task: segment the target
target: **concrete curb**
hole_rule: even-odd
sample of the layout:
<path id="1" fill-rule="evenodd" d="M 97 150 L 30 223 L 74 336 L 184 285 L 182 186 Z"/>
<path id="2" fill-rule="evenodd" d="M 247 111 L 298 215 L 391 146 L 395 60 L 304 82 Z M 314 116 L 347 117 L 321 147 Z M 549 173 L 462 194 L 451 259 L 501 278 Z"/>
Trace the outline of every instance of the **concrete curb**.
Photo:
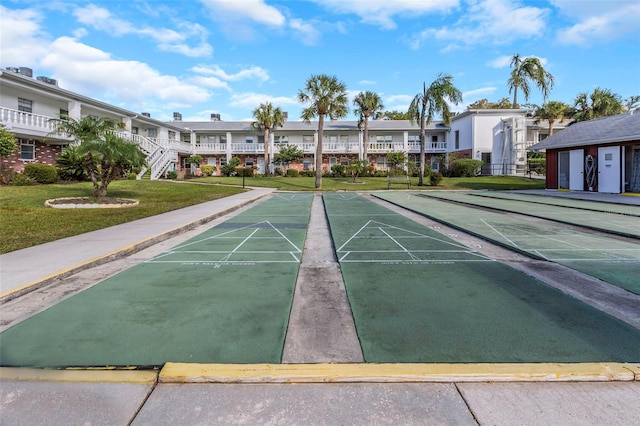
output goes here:
<path id="1" fill-rule="evenodd" d="M 640 381 L 640 364 L 612 363 L 540 363 L 470 364 L 274 364 L 201 364 L 167 363 L 159 374 L 159 383 L 252 383 L 256 384 L 273 383 L 400 383 L 433 382 L 554 382 L 579 381 L 584 382 L 623 381 Z"/>
<path id="2" fill-rule="evenodd" d="M 28 368 L 22 368 L 0 367 L 0 380 L 11 381 L 57 382 L 86 383 L 125 383 L 152 384 L 156 383 L 159 372 L 155 371 L 129 370 L 87 370 L 51 370 Z"/>
<path id="3" fill-rule="evenodd" d="M 234 211 L 258 200 L 270 194 L 268 193 L 257 194 L 257 196 L 249 198 L 237 204 L 181 226 L 169 230 L 120 248 L 108 253 L 60 270 L 46 276 L 30 282 L 20 287 L 12 289 L 0 294 L 0 304 L 7 302 L 23 295 L 51 284 L 55 281 L 96 266 L 101 265 L 131 255 L 183 232 L 188 231 Z"/>

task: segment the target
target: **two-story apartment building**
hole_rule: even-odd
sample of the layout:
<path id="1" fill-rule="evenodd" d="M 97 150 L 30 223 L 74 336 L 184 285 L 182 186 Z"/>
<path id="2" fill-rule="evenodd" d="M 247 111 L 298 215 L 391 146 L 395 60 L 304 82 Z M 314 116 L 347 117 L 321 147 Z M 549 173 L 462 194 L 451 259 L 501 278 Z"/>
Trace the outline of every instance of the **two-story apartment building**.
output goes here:
<path id="1" fill-rule="evenodd" d="M 63 89 L 52 79 L 45 77 L 34 78 L 29 68 L 13 68 L 0 71 L 0 122 L 17 136 L 20 147 L 13 155 L 2 159 L 4 165 L 19 171 L 29 162 L 39 162 L 54 165 L 56 157 L 72 140 L 64 135 L 53 135 L 51 120 L 66 116 L 77 119 L 87 116 L 110 117 L 121 124 L 120 136 L 137 143 L 146 155 L 151 179 L 161 178 L 167 171 L 191 169 L 188 159 L 193 154 L 200 154 L 207 164 L 215 165 L 217 170 L 233 157 L 239 157 L 243 166 L 254 166 L 259 174 L 265 171 L 264 157 L 265 142 L 274 155 L 282 144 L 296 145 L 304 154 L 303 161 L 291 166 L 300 170 L 314 170 L 317 136 L 317 122 L 287 121 L 284 126 L 272 130 L 268 141 L 263 141 L 263 133 L 252 128 L 249 121 L 220 121 L 218 115 L 212 114 L 211 121 L 182 121 L 180 113 L 174 112 L 172 121 L 159 121 L 146 114 L 131 111 Z M 535 125 L 525 110 L 472 110 L 456 115 L 449 127 L 436 120 L 428 125 L 425 146 L 427 164 L 437 171 L 443 156 L 456 152 L 460 158 L 476 158 L 486 162 L 484 172 L 488 174 L 508 174 L 523 173 L 526 160 L 526 147 L 540 140 L 545 128 L 543 123 Z M 367 143 L 367 160 L 378 169 L 386 170 L 386 154 L 393 151 L 405 152 L 409 159 L 419 165 L 420 141 L 418 124 L 400 120 L 371 120 L 369 124 L 369 139 Z M 363 132 L 356 121 L 326 121 L 324 131 L 322 169 L 328 172 L 333 164 L 348 164 L 354 159 L 364 159 Z"/>

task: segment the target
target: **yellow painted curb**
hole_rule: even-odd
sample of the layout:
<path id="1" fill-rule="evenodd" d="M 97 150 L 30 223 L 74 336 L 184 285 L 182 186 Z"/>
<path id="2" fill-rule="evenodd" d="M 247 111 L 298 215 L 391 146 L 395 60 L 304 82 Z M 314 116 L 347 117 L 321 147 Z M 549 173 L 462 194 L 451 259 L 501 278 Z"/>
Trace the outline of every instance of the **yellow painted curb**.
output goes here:
<path id="1" fill-rule="evenodd" d="M 635 381 L 640 381 L 640 363 L 635 363 L 637 364 L 625 364 L 628 369 L 635 374 Z"/>
<path id="2" fill-rule="evenodd" d="M 624 196 L 629 196 L 636 197 L 640 197 L 640 193 L 634 193 L 626 192 L 621 194 Z"/>
<path id="3" fill-rule="evenodd" d="M 640 371 L 634 372 L 625 363 L 578 363 L 574 364 L 550 363 L 499 364 L 333 364 L 202 364 L 166 363 L 159 376 L 159 383 L 338 383 L 361 382 L 440 382 L 537 381 L 541 382 L 554 381 L 634 381 Z"/>
<path id="4" fill-rule="evenodd" d="M 51 370 L 27 368 L 18 368 L 0 367 L 0 380 L 25 381 L 65 382 L 84 383 L 127 383 L 152 384 L 156 382 L 159 371 L 118 370 Z"/>

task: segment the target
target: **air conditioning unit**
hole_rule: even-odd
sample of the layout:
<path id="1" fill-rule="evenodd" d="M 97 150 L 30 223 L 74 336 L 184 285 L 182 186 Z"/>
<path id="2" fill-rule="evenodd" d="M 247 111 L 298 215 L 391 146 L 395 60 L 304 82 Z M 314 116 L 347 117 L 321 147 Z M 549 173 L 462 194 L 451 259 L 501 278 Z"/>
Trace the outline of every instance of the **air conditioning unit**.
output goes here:
<path id="1" fill-rule="evenodd" d="M 17 67 L 6 67 L 6 70 L 16 73 L 19 73 L 20 71 L 21 70 Z"/>
<path id="2" fill-rule="evenodd" d="M 38 76 L 36 79 L 39 81 L 43 82 L 48 84 L 57 86 L 57 80 L 44 76 Z"/>
<path id="3" fill-rule="evenodd" d="M 210 116 L 211 121 L 220 121 L 221 119 L 221 118 L 220 114 L 214 113 L 213 112 Z"/>
<path id="4" fill-rule="evenodd" d="M 151 117 L 151 114 L 147 112 L 142 112 L 141 115 L 145 117 Z"/>
<path id="5" fill-rule="evenodd" d="M 181 121 L 182 119 L 182 114 L 178 112 L 173 112 L 173 120 L 176 121 Z"/>
<path id="6" fill-rule="evenodd" d="M 33 72 L 31 68 L 25 67 L 19 67 L 19 71 L 18 72 L 22 75 L 29 77 L 31 77 L 33 76 Z"/>

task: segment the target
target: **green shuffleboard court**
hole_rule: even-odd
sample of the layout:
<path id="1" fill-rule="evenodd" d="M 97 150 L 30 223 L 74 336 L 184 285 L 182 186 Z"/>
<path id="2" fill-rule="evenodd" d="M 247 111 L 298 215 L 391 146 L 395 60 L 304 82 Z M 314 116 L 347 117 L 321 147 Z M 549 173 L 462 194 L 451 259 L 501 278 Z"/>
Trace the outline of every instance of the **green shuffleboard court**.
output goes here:
<path id="1" fill-rule="evenodd" d="M 574 207 L 545 204 L 510 198 L 503 198 L 496 196 L 484 196 L 490 192 L 484 191 L 423 191 L 418 194 L 422 196 L 464 203 L 480 207 L 485 207 L 502 211 L 513 212 L 573 225 L 581 226 L 601 231 L 640 239 L 640 217 L 630 214 L 640 210 L 637 206 L 628 206 L 612 205 L 609 210 L 604 210 L 607 203 L 599 203 L 603 210 L 599 211 Z M 568 200 L 578 206 L 584 205 L 574 200 Z"/>
<path id="2" fill-rule="evenodd" d="M 70 366 L 157 366 L 169 361 L 203 363 L 280 363 L 295 284 L 309 217 L 313 194 L 276 194 L 271 198 L 223 223 L 144 263 L 133 267 L 26 320 L 0 334 L 0 361 L 2 366 L 63 367 Z"/>
<path id="3" fill-rule="evenodd" d="M 464 194 L 452 195 L 442 194 L 426 197 L 420 195 L 390 191 L 382 193 L 376 193 L 376 197 L 383 199 L 434 219 L 448 224 L 504 246 L 534 255 L 539 258 L 558 263 L 592 276 L 636 294 L 640 294 L 640 244 L 623 241 L 617 238 L 598 235 L 587 230 L 581 231 L 559 224 L 542 223 L 522 217 L 517 217 L 501 211 L 491 211 L 462 204 L 447 202 L 444 198 L 465 197 Z M 575 209 L 566 209 L 565 216 L 569 220 Z M 627 218 L 638 221 L 636 216 Z M 481 198 L 467 195 L 466 198 Z"/>
<path id="4" fill-rule="evenodd" d="M 485 257 L 447 237 L 408 219 L 358 195 L 350 194 L 324 194 L 324 201 L 334 243 L 341 267 L 359 338 L 367 362 L 499 363 L 520 362 L 635 362 L 640 360 L 640 331 L 505 265 Z"/>

